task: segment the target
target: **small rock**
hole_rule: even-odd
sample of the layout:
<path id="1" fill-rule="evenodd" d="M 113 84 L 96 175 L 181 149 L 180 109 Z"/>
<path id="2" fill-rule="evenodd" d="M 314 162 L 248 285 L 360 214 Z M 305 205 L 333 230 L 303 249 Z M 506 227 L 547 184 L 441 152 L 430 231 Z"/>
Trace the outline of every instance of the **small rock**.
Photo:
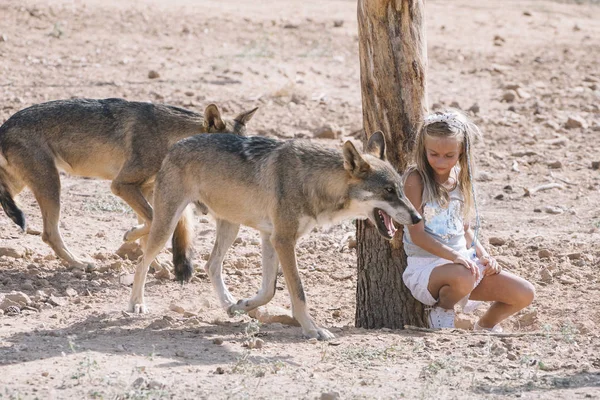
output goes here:
<path id="1" fill-rule="evenodd" d="M 498 256 L 496 257 L 495 257 L 498 263 L 504 268 L 506 268 L 512 270 L 516 269 L 519 265 L 519 262 L 517 257 L 507 256 Z"/>
<path id="2" fill-rule="evenodd" d="M 480 105 L 479 107 L 478 103 L 474 103 L 468 110 L 475 114 L 478 114 L 480 111 Z"/>
<path id="3" fill-rule="evenodd" d="M 48 377 L 49 376 L 49 372 L 45 371 L 40 374 L 44 377 Z"/>
<path id="4" fill-rule="evenodd" d="M 525 327 L 533 325 L 537 320 L 537 310 L 533 310 L 526 313 L 519 317 L 519 323 L 521 327 Z"/>
<path id="5" fill-rule="evenodd" d="M 222 345 L 224 342 L 225 341 L 221 338 L 219 337 L 212 339 L 212 343 L 216 345 Z"/>
<path id="6" fill-rule="evenodd" d="M 8 38 L 6 34 L 1 34 L 0 37 L 0 42 L 4 42 L 8 41 Z"/>
<path id="7" fill-rule="evenodd" d="M 493 179 L 492 175 L 489 173 L 485 171 L 480 171 L 477 176 L 476 180 L 484 182 L 492 181 Z"/>
<path id="8" fill-rule="evenodd" d="M 291 102 L 298 105 L 303 104 L 307 101 L 306 100 L 305 96 L 300 95 L 296 93 L 293 93 L 290 99 L 290 103 Z"/>
<path id="9" fill-rule="evenodd" d="M 195 95 L 196 94 L 192 91 L 188 91 L 184 92 L 185 95 L 189 97 L 191 97 Z"/>
<path id="10" fill-rule="evenodd" d="M 24 249 L 20 248 L 12 247 L 0 247 L 0 257 L 5 256 L 11 258 L 22 258 L 25 254 L 25 253 Z"/>
<path id="11" fill-rule="evenodd" d="M 216 374 L 220 374 L 220 375 L 225 373 L 225 370 L 221 367 L 217 367 L 215 371 Z"/>
<path id="12" fill-rule="evenodd" d="M 450 104 L 450 106 L 451 108 L 460 109 L 460 106 L 458 102 L 456 101 L 452 101 Z"/>
<path id="13" fill-rule="evenodd" d="M 600 161 L 592 161 L 591 166 L 592 169 L 595 170 L 599 170 L 600 168 Z"/>
<path id="14" fill-rule="evenodd" d="M 154 321 L 147 326 L 147 329 L 153 330 L 157 330 L 164 329 L 171 326 L 173 321 L 173 319 L 165 315 L 162 319 L 158 319 Z"/>
<path id="15" fill-rule="evenodd" d="M 54 306 L 64 306 L 68 304 L 68 300 L 64 297 L 59 297 L 52 295 L 51 295 L 48 300 L 48 304 L 49 303 Z"/>
<path id="16" fill-rule="evenodd" d="M 527 99 L 531 98 L 531 94 L 530 94 L 521 88 L 517 88 L 519 89 L 516 89 L 516 93 L 519 97 L 523 99 Z"/>
<path id="17" fill-rule="evenodd" d="M 540 272 L 540 277 L 542 282 L 549 284 L 553 282 L 553 276 L 551 272 L 546 268 L 542 268 L 542 269 Z"/>
<path id="18" fill-rule="evenodd" d="M 565 128 L 568 129 L 582 128 L 587 129 L 588 125 L 586 121 L 582 118 L 578 116 L 570 116 L 565 124 Z"/>
<path id="19" fill-rule="evenodd" d="M 151 390 L 159 390 L 165 388 L 165 384 L 155 380 L 151 380 L 147 385 L 147 388 Z"/>
<path id="20" fill-rule="evenodd" d="M 72 288 L 68 288 L 65 290 L 65 294 L 69 297 L 76 297 L 78 296 L 78 292 L 74 289 Z"/>
<path id="21" fill-rule="evenodd" d="M 6 293 L 5 298 L 18 304 L 21 306 L 27 306 L 31 304 L 32 302 L 29 296 L 24 293 L 20 292 L 13 292 L 8 294 L 7 295 Z"/>
<path id="22" fill-rule="evenodd" d="M 348 239 L 348 248 L 351 249 L 356 249 L 357 247 L 357 241 L 356 237 L 353 236 Z"/>
<path id="23" fill-rule="evenodd" d="M 572 285 L 577 283 L 578 281 L 574 278 L 568 275 L 563 275 L 559 277 L 559 282 L 564 285 Z"/>
<path id="24" fill-rule="evenodd" d="M 163 280 L 172 280 L 174 277 L 172 273 L 166 268 L 164 268 L 154 274 L 154 276 L 156 279 Z"/>
<path id="25" fill-rule="evenodd" d="M 344 21 L 342 20 L 335 20 L 333 26 L 336 27 L 342 27 L 344 23 Z"/>
<path id="26" fill-rule="evenodd" d="M 18 306 L 12 305 L 10 306 L 8 306 L 4 311 L 4 313 L 8 316 L 15 316 L 20 314 L 21 312 L 20 308 Z"/>
<path id="27" fill-rule="evenodd" d="M 459 329 L 470 330 L 472 330 L 476 321 L 477 321 L 478 317 L 471 315 L 461 314 L 457 314 L 455 317 L 455 327 Z"/>
<path id="28" fill-rule="evenodd" d="M 143 253 L 141 247 L 138 243 L 134 242 L 124 242 L 116 252 L 117 255 L 122 258 L 134 261 L 138 259 Z"/>
<path id="29" fill-rule="evenodd" d="M 139 377 L 133 382 L 131 386 L 134 388 L 139 389 L 146 388 L 147 383 L 144 377 Z"/>
<path id="30" fill-rule="evenodd" d="M 498 237 L 490 237 L 489 240 L 490 245 L 497 246 L 502 246 L 506 243 L 506 239 Z"/>
<path id="31" fill-rule="evenodd" d="M 548 167 L 552 169 L 560 169 L 564 166 L 563 165 L 559 160 L 552 162 L 548 163 Z"/>
<path id="32" fill-rule="evenodd" d="M 320 400 L 336 400 L 340 399 L 340 394 L 337 392 L 324 392 L 326 393 L 322 393 L 320 397 Z"/>
<path id="33" fill-rule="evenodd" d="M 540 259 L 545 259 L 550 258 L 554 255 L 553 254 L 550 250 L 546 249 L 541 249 L 540 251 L 539 249 L 538 255 Z"/>
<path id="34" fill-rule="evenodd" d="M 505 92 L 502 97 L 502 101 L 509 102 L 509 103 L 515 101 L 516 97 L 517 99 L 517 95 L 516 91 L 512 90 L 509 90 Z"/>
<path id="35" fill-rule="evenodd" d="M 272 305 L 265 305 L 267 306 L 262 306 L 248 312 L 249 316 L 256 319 L 260 322 L 265 324 L 280 323 L 286 325 L 296 326 L 300 326 L 296 319 L 294 318 L 288 310 Z"/>
<path id="36" fill-rule="evenodd" d="M 559 207 L 551 206 L 545 206 L 544 208 L 544 212 L 547 212 L 545 213 L 556 215 L 564 213 L 564 210 Z"/>
<path id="37" fill-rule="evenodd" d="M 131 274 L 123 274 L 119 276 L 119 283 L 126 286 L 130 286 L 133 285 L 134 279 L 135 274 L 129 273 Z"/>
<path id="38" fill-rule="evenodd" d="M 308 343 L 311 344 L 316 344 L 318 343 L 318 339 L 316 338 L 310 338 L 309 340 L 308 338 Z"/>
<path id="39" fill-rule="evenodd" d="M 250 349 L 254 349 L 254 348 L 258 349 L 262 348 L 264 344 L 264 340 L 263 340 L 259 338 L 252 338 L 245 342 L 244 342 L 243 346 L 248 348 Z"/>
<path id="40" fill-rule="evenodd" d="M 337 139 L 340 135 L 341 137 L 341 130 L 337 125 L 333 124 L 328 124 L 319 128 L 314 131 L 314 137 L 316 138 L 327 139 Z"/>
<path id="41" fill-rule="evenodd" d="M 148 78 L 151 79 L 155 79 L 160 77 L 160 75 L 157 71 L 153 70 L 150 70 L 148 74 Z"/>
<path id="42" fill-rule="evenodd" d="M 546 127 L 551 128 L 551 129 L 556 131 L 560 129 L 560 125 L 555 121 L 551 120 L 547 120 L 549 121 L 544 122 L 543 126 Z"/>
<path id="43" fill-rule="evenodd" d="M 507 355 L 507 359 L 511 361 L 515 361 L 517 358 L 517 357 L 514 353 L 510 352 L 508 352 Z"/>
<path id="44" fill-rule="evenodd" d="M 171 304 L 169 307 L 170 310 L 176 312 L 180 314 L 184 314 L 185 313 L 185 309 L 182 307 L 176 304 Z"/>

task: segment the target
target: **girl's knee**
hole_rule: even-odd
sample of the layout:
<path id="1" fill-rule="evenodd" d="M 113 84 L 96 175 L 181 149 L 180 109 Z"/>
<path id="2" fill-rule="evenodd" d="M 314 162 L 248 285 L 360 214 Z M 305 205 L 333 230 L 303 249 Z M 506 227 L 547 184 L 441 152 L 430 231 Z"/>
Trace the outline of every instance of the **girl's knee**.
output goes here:
<path id="1" fill-rule="evenodd" d="M 535 297 L 535 287 L 529 281 L 525 281 L 522 288 L 515 294 L 515 304 L 519 306 L 520 308 L 524 308 L 530 305 L 533 301 Z"/>
<path id="2" fill-rule="evenodd" d="M 464 271 L 453 276 L 450 283 L 449 283 L 453 290 L 466 296 L 473 290 L 475 283 L 475 277 L 470 271 L 463 267 Z"/>

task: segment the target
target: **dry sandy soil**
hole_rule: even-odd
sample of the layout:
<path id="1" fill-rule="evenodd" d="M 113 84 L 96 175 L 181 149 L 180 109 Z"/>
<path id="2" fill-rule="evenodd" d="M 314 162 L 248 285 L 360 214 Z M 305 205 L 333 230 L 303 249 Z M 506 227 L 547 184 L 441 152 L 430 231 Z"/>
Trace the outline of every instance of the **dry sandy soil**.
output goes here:
<path id="1" fill-rule="evenodd" d="M 471 113 L 484 132 L 486 140 L 478 145 L 478 196 L 483 222 L 483 237 L 506 268 L 534 282 L 538 295 L 532 306 L 503 323 L 506 335 L 484 335 L 462 330 L 441 333 L 354 329 L 356 254 L 347 244 L 354 231 L 353 221 L 313 232 L 299 245 L 299 262 L 312 314 L 338 337 L 330 343 L 304 341 L 299 328 L 280 324 L 258 324 L 247 316 L 229 318 L 219 306 L 202 267 L 214 239 L 214 223 L 199 216 L 195 241 L 197 274 L 187 286 L 151 277 L 147 286 L 148 315 L 136 316 L 125 313 L 130 289 L 120 277 L 133 271 L 135 263 L 116 255 L 123 233 L 136 222 L 131 210 L 110 193 L 108 182 L 63 176 L 61 229 L 73 252 L 96 260 L 95 272 L 71 270 L 56 259 L 39 235 L 41 220 L 38 207 L 28 190 L 19 197 L 31 230 L 23 235 L 4 214 L 0 215 L 0 302 L 11 292 L 23 292 L 20 315 L 0 315 L 0 399 L 157 398 L 461 398 L 600 398 L 600 283 L 597 276 L 600 265 L 600 172 L 594 162 L 600 162 L 600 7 L 597 2 L 511 1 L 460 2 L 427 1 L 428 89 L 430 106 L 455 104 Z M 4 0 L 0 3 L 0 122 L 30 104 L 71 97 L 114 97 L 174 104 L 199 111 L 214 101 L 229 115 L 257 106 L 261 107 L 250 124 L 254 133 L 285 138 L 304 137 L 337 147 L 361 128 L 361 119 L 356 2 L 336 0 L 237 2 L 169 0 L 130 1 Z M 258 233 L 245 228 L 225 261 L 226 279 L 236 297 L 254 295 L 260 284 L 260 253 Z M 290 308 L 282 277 L 273 305 Z M 337 133 L 334 139 L 315 138 L 326 125 Z M 186 313 L 170 310 L 174 304 Z M 152 69 L 160 77 L 148 78 Z M 462 317 L 466 325 L 475 317 Z"/>

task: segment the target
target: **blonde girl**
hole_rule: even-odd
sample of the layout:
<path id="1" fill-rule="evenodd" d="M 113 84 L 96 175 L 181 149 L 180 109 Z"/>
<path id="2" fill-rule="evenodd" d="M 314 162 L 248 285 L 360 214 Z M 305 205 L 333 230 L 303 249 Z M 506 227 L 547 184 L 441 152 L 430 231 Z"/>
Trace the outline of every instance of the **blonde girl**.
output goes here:
<path id="1" fill-rule="evenodd" d="M 475 330 L 501 331 L 499 323 L 530 304 L 533 300 L 535 291 L 531 283 L 502 269 L 495 259 L 491 257 L 477 239 L 479 225 L 473 184 L 472 145 L 480 130 L 460 112 L 453 110 L 434 113 L 426 118 L 417 138 L 415 153 L 415 165 L 408 170 L 405 176 L 405 194 L 425 219 L 418 224 L 404 227 L 404 246 L 408 259 L 408 265 L 403 275 L 403 280 L 416 299 L 431 307 L 429 321 L 431 328 L 454 328 L 454 307 L 457 303 L 465 308 L 472 308 L 482 301 L 494 302 L 475 325 Z M 474 230 L 468 222 L 474 218 L 476 222 Z"/>

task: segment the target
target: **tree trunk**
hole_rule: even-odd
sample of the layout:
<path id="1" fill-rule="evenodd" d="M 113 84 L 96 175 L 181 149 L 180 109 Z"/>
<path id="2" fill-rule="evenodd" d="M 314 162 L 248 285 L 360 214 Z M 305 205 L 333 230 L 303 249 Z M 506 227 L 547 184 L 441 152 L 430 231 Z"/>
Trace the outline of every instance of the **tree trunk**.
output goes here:
<path id="1" fill-rule="evenodd" d="M 358 0 L 359 54 L 360 58 L 362 102 L 365 135 L 364 140 L 365 145 L 369 135 L 378 130 L 382 130 L 386 139 L 388 159 L 400 173 L 406 169 L 415 139 L 419 122 L 427 112 L 425 72 L 427 59 L 424 26 L 424 0 Z M 374 227 L 366 220 L 357 222 L 357 246 L 358 269 L 356 316 L 356 327 L 401 329 L 406 325 L 425 326 L 424 306 L 414 299 L 402 280 L 402 274 L 406 266 L 406 257 L 402 243 L 402 229 L 390 243 L 379 235 Z"/>

